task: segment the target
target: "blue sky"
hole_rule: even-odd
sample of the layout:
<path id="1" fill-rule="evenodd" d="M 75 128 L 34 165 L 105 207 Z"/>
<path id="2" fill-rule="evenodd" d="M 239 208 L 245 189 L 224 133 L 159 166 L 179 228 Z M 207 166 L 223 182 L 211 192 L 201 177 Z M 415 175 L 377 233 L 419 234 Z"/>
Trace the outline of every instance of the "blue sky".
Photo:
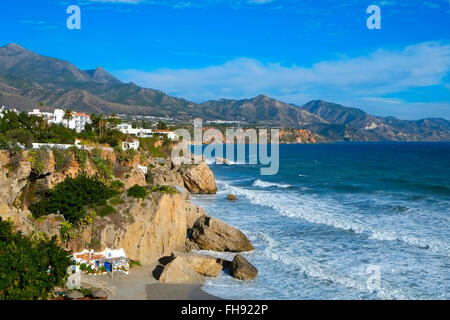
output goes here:
<path id="1" fill-rule="evenodd" d="M 403 119 L 416 119 L 426 117 L 444 117 L 450 120 L 450 0 L 386 0 L 382 1 L 340 0 L 162 0 L 73 0 L 19 1 L 0 2 L 0 45 L 14 42 L 38 53 L 70 61 L 80 68 L 89 69 L 100 65 L 125 82 L 132 81 L 143 86 L 162 90 L 170 94 L 199 102 L 221 98 L 248 98 L 263 93 L 287 102 L 301 105 L 312 99 L 322 99 L 360 108 L 375 115 L 393 115 Z M 75 3 L 81 7 L 81 30 L 68 30 L 66 26 L 66 7 Z M 376 3 L 381 9 L 381 30 L 370 30 L 366 27 L 367 7 Z"/>

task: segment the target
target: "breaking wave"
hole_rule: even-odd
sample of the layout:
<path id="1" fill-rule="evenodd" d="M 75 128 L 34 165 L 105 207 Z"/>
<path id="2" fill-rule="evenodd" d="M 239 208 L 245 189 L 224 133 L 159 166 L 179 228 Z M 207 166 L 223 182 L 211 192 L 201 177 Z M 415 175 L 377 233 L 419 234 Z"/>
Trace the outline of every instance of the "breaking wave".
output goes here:
<path id="1" fill-rule="evenodd" d="M 423 249 L 429 249 L 434 253 L 446 256 L 450 256 L 450 247 L 448 243 L 432 239 L 420 238 L 410 235 L 404 235 L 392 230 L 381 230 L 372 226 L 365 224 L 362 218 L 354 217 L 352 219 L 338 212 L 345 212 L 346 208 L 341 208 L 339 204 L 327 201 L 326 199 L 318 199 L 314 197 L 297 194 L 276 193 L 263 190 L 251 190 L 231 185 L 223 181 L 216 181 L 225 187 L 226 191 L 238 196 L 242 196 L 248 199 L 252 204 L 271 208 L 280 215 L 292 218 L 301 219 L 308 222 L 327 226 L 336 229 L 353 232 L 357 234 L 367 235 L 368 239 L 386 241 L 398 241 L 402 243 Z"/>
<path id="2" fill-rule="evenodd" d="M 287 188 L 291 187 L 291 185 L 287 184 L 281 184 L 272 182 L 268 182 L 258 179 L 256 179 L 253 183 L 252 185 L 256 187 L 266 188 L 269 187 Z"/>

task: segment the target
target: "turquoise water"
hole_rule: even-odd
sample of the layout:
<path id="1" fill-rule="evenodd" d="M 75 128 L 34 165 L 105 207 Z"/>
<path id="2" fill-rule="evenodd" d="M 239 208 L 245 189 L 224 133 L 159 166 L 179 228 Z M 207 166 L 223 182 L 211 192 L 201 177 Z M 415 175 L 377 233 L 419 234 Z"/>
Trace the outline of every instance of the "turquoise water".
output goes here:
<path id="1" fill-rule="evenodd" d="M 252 282 L 240 282 L 226 275 L 208 280 L 204 288 L 206 292 L 228 299 L 449 299 L 450 284 L 450 144 L 439 143 L 369 144 L 280 145 L 280 170 L 276 176 L 260 176 L 259 165 L 210 165 L 217 179 L 219 192 L 215 195 L 201 195 L 193 197 L 194 202 L 204 207 L 207 212 L 243 230 L 250 238 L 256 249 L 244 256 L 259 269 L 258 278 Z M 370 281 L 374 268 L 379 271 L 379 286 Z M 226 197 L 231 192 L 240 200 L 230 203 Z M 232 254 L 222 254 L 231 259 Z"/>

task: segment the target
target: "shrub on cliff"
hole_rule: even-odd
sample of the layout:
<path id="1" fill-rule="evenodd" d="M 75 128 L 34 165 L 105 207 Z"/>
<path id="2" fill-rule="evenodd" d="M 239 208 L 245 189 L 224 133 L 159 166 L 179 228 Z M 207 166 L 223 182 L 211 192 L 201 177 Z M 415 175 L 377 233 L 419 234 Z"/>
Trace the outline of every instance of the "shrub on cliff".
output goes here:
<path id="1" fill-rule="evenodd" d="M 86 206 L 94 207 L 105 206 L 108 199 L 116 195 L 117 191 L 107 186 L 99 180 L 87 177 L 83 174 L 75 178 L 67 178 L 62 182 L 58 184 L 51 190 L 47 192 L 46 197 L 37 203 L 33 204 L 29 208 L 35 218 L 52 213 L 61 213 L 69 222 L 76 222 L 86 215 Z"/>
<path id="2" fill-rule="evenodd" d="M 177 192 L 176 188 L 172 186 L 164 186 L 154 185 L 156 186 L 152 186 L 151 191 L 153 192 L 157 192 L 167 194 L 176 194 Z"/>
<path id="3" fill-rule="evenodd" d="M 148 195 L 148 191 L 143 187 L 136 184 L 127 191 L 128 196 L 136 198 L 144 198 Z"/>
<path id="4" fill-rule="evenodd" d="M 11 222 L 3 221 L 0 216 L 0 299 L 14 300 L 37 299 L 46 299 L 50 291 L 56 286 L 62 284 L 66 275 L 67 268 L 72 264 L 70 253 L 64 250 L 57 245 L 55 237 L 51 239 L 43 239 L 36 241 L 31 240 L 20 233 L 13 233 Z"/>

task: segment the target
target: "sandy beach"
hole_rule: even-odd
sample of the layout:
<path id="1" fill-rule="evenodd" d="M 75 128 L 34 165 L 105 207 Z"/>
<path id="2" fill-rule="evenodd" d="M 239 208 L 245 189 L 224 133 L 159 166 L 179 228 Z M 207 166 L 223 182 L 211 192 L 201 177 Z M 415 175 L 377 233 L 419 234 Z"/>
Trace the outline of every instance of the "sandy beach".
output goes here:
<path id="1" fill-rule="evenodd" d="M 220 298 L 214 296 L 206 293 L 201 289 L 202 285 L 198 284 L 167 284 L 159 283 L 154 277 L 152 273 L 156 265 L 136 267 L 131 269 L 129 275 L 119 273 L 115 273 L 112 279 L 109 275 L 97 276 L 109 286 L 115 288 L 115 294 L 109 297 L 110 300 L 220 300 Z"/>

